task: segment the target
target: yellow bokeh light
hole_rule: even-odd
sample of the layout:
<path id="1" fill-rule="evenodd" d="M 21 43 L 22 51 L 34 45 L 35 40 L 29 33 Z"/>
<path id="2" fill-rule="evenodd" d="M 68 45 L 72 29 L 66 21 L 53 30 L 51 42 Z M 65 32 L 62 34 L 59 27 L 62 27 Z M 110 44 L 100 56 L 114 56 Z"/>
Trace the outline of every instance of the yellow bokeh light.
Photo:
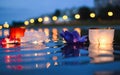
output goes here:
<path id="1" fill-rule="evenodd" d="M 34 19 L 30 19 L 30 23 L 34 23 L 36 21 Z"/>
<path id="2" fill-rule="evenodd" d="M 5 24 L 2 26 L 5 28 L 9 28 L 9 25 L 6 21 Z"/>
<path id="3" fill-rule="evenodd" d="M 58 20 L 57 19 L 57 16 L 53 16 L 52 19 L 54 21 Z"/>
<path id="4" fill-rule="evenodd" d="M 45 16 L 47 17 L 44 17 L 44 21 L 49 21 L 49 17 Z"/>
<path id="5" fill-rule="evenodd" d="M 42 22 L 44 20 L 42 18 L 38 18 L 38 22 Z"/>
<path id="6" fill-rule="evenodd" d="M 113 12 L 109 11 L 108 14 L 108 16 L 113 16 Z"/>
<path id="7" fill-rule="evenodd" d="M 94 13 L 90 13 L 90 16 L 91 18 L 95 18 L 96 14 Z"/>
<path id="8" fill-rule="evenodd" d="M 65 14 L 63 17 L 63 20 L 67 20 L 68 18 L 67 14 L 66 16 Z"/>
<path id="9" fill-rule="evenodd" d="M 75 19 L 80 19 L 80 15 L 78 14 L 76 14 L 75 17 Z"/>
<path id="10" fill-rule="evenodd" d="M 24 24 L 25 25 L 29 25 L 29 21 L 25 21 Z"/>
<path id="11" fill-rule="evenodd" d="M 0 24 L 0 29 L 2 29 L 3 28 Z"/>

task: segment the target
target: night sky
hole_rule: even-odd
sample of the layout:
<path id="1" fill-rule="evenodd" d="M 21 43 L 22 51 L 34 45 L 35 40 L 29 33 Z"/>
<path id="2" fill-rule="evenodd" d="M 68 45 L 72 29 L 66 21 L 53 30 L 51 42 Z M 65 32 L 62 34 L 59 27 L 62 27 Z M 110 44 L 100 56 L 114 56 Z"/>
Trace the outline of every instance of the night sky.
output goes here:
<path id="1" fill-rule="evenodd" d="M 0 0 L 0 24 L 3 24 L 6 20 L 8 23 L 12 23 L 12 21 L 23 21 L 30 18 L 38 17 L 43 14 L 47 14 L 52 13 L 57 9 L 58 9 L 62 10 L 66 8 L 79 7 L 85 6 L 92 7 L 94 6 L 94 0 Z"/>

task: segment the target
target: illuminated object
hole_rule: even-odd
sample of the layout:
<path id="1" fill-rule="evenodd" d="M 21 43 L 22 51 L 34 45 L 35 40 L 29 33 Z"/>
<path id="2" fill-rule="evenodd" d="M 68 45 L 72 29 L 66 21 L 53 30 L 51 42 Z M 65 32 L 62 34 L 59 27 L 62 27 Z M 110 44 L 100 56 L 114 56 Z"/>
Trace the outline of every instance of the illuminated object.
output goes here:
<path id="1" fill-rule="evenodd" d="M 36 21 L 34 19 L 30 19 L 30 23 L 34 23 Z"/>
<path id="2" fill-rule="evenodd" d="M 66 16 L 65 14 L 63 17 L 63 20 L 67 20 L 68 18 L 67 14 Z"/>
<path id="3" fill-rule="evenodd" d="M 113 12 L 111 11 L 109 11 L 108 14 L 108 16 L 113 16 Z"/>
<path id="4" fill-rule="evenodd" d="M 9 28 L 9 25 L 6 21 L 3 26 L 5 28 Z"/>
<path id="5" fill-rule="evenodd" d="M 0 26 L 0 30 L 1 29 L 4 27 Z"/>
<path id="6" fill-rule="evenodd" d="M 93 18 L 95 18 L 96 14 L 95 16 L 95 13 L 90 13 L 90 17 Z"/>
<path id="7" fill-rule="evenodd" d="M 113 43 L 114 35 L 114 29 L 89 29 L 89 40 L 91 44 L 112 44 Z"/>
<path id="8" fill-rule="evenodd" d="M 14 27 L 12 28 L 10 28 L 10 38 L 14 38 L 19 39 L 24 36 L 25 28 L 19 28 L 15 27 L 17 28 Z"/>
<path id="9" fill-rule="evenodd" d="M 90 44 L 88 49 L 89 51 L 89 57 L 93 58 L 91 59 L 91 63 L 96 63 L 109 62 L 114 61 L 113 49 L 113 45 L 111 44 L 101 44 L 103 45 L 95 44 Z"/>
<path id="10" fill-rule="evenodd" d="M 10 43 L 15 44 L 21 43 L 20 42 L 20 38 L 24 36 L 25 29 L 23 28 L 18 28 L 12 27 L 14 28 L 10 28 L 10 35 L 4 38 L 3 38 L 1 43 L 2 45 L 7 44 L 12 44 Z"/>
<path id="11" fill-rule="evenodd" d="M 53 16 L 52 19 L 54 21 L 58 20 L 57 19 L 57 16 Z"/>
<path id="12" fill-rule="evenodd" d="M 39 43 L 44 42 L 47 38 L 48 40 L 48 36 L 46 36 L 44 32 L 40 32 L 33 29 L 29 30 L 31 31 L 25 31 L 24 37 L 21 37 L 21 42 L 28 42 L 36 44 Z"/>
<path id="13" fill-rule="evenodd" d="M 29 25 L 29 21 L 25 21 L 24 24 L 24 25 L 28 26 L 26 25 Z"/>
<path id="14" fill-rule="evenodd" d="M 80 15 L 78 14 L 76 14 L 75 17 L 75 19 L 80 19 Z"/>
<path id="15" fill-rule="evenodd" d="M 38 18 L 38 22 L 42 22 L 44 20 L 42 18 Z"/>

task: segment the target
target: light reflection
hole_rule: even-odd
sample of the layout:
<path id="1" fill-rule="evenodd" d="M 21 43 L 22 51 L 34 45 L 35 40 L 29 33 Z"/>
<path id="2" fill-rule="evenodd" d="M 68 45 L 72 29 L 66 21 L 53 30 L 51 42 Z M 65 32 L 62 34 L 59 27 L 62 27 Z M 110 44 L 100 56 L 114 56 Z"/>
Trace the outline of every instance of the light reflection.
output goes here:
<path id="1" fill-rule="evenodd" d="M 51 62 L 47 62 L 46 64 L 46 68 L 49 68 L 51 64 L 49 63 Z"/>
<path id="2" fill-rule="evenodd" d="M 55 28 L 53 28 L 52 31 L 52 40 L 54 41 L 58 41 L 58 30 Z"/>
<path id="3" fill-rule="evenodd" d="M 54 66 L 57 66 L 58 64 L 58 62 L 54 62 Z"/>
<path id="4" fill-rule="evenodd" d="M 4 36 L 8 36 L 9 35 L 9 31 L 10 30 L 6 29 L 4 31 Z"/>
<path id="5" fill-rule="evenodd" d="M 101 45 L 95 44 L 97 45 L 93 44 L 90 44 L 88 50 L 89 48 L 89 56 L 93 59 L 91 61 L 92 63 L 96 63 L 109 62 L 114 61 L 113 49 L 113 45 L 109 44 L 105 45 L 107 44 Z"/>
<path id="6" fill-rule="evenodd" d="M 53 61 L 54 59 L 54 61 L 58 59 L 58 57 L 57 56 L 53 56 L 52 59 Z"/>
<path id="7" fill-rule="evenodd" d="M 0 30 L 0 36 L 2 36 L 2 30 Z"/>

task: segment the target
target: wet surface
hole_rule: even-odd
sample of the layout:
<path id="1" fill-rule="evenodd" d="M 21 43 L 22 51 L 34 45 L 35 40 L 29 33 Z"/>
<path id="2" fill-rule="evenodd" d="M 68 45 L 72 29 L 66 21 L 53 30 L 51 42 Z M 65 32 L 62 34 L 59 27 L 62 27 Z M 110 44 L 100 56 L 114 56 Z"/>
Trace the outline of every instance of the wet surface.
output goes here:
<path id="1" fill-rule="evenodd" d="M 50 42 L 48 43 L 40 44 L 22 43 L 22 44 L 18 46 L 14 46 L 14 43 L 11 47 L 11 43 L 10 45 L 7 45 L 7 48 L 3 47 L 0 48 L 0 74 L 3 75 L 23 75 L 27 74 L 31 75 L 35 74 L 34 75 L 44 74 L 42 75 L 51 74 L 55 74 L 59 75 L 64 74 L 68 74 L 73 75 L 73 74 L 92 75 L 113 75 L 120 74 L 120 46 L 118 45 L 110 45 L 102 46 L 94 45 L 76 44 L 71 45 L 65 44 L 58 42 Z"/>
<path id="2" fill-rule="evenodd" d="M 44 43 L 32 43 L 30 42 L 18 44 L 9 44 L 1 45 L 0 48 L 0 75 L 42 75 L 48 75 L 46 74 L 55 75 L 67 75 L 65 74 L 74 75 L 72 74 L 81 75 L 120 75 L 120 44 L 104 45 L 94 45 L 86 43 L 84 44 L 64 44 L 64 40 L 63 40 L 60 38 L 59 37 L 58 31 L 55 29 L 54 29 L 52 35 L 50 33 L 46 32 L 45 31 L 46 35 L 50 37 L 51 38 Z M 10 32 L 6 32 L 6 31 L 0 34 L 5 36 Z M 79 30 L 78 30 L 79 32 L 81 31 Z M 47 31 L 49 30 L 44 30 Z"/>

